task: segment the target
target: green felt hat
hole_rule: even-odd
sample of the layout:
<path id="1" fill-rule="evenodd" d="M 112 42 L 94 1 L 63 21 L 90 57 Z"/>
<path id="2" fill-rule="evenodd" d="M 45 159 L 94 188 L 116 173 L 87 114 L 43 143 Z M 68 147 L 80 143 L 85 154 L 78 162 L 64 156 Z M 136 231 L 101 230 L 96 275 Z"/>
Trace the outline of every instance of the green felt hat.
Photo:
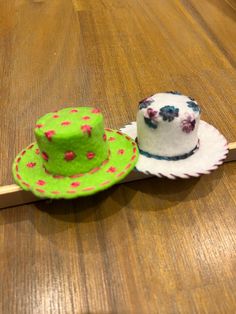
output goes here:
<path id="1" fill-rule="evenodd" d="M 29 190 L 39 197 L 46 198 L 72 198 L 83 196 L 90 195 L 110 187 L 125 177 L 134 167 L 138 158 L 138 150 L 135 142 L 129 137 L 118 131 L 106 128 L 104 130 L 103 117 L 99 109 L 88 107 L 79 107 L 75 108 L 66 108 L 57 112 L 49 113 L 39 119 L 36 124 L 35 132 L 36 142 L 30 145 L 18 154 L 13 164 L 13 175 L 16 182 L 19 185 L 25 190 Z"/>

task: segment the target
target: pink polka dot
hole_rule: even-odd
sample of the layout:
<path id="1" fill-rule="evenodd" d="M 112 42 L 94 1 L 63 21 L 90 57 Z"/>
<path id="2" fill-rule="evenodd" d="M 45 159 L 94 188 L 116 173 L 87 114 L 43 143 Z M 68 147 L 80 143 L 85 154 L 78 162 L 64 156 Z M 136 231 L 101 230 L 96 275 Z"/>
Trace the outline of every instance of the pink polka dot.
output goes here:
<path id="1" fill-rule="evenodd" d="M 15 162 L 19 163 L 21 159 L 21 157 L 18 157 L 17 161 Z"/>
<path id="2" fill-rule="evenodd" d="M 89 159 L 93 159 L 95 157 L 95 153 L 91 152 L 88 152 L 87 155 L 88 160 Z"/>
<path id="3" fill-rule="evenodd" d="M 17 172 L 16 176 L 20 181 L 21 179 L 21 177 Z"/>
<path id="4" fill-rule="evenodd" d="M 124 149 L 119 149 L 118 152 L 119 155 L 123 155 L 125 151 Z"/>
<path id="5" fill-rule="evenodd" d="M 37 148 L 35 151 L 36 154 L 38 155 L 40 152 L 41 151 Z"/>
<path id="6" fill-rule="evenodd" d="M 80 182 L 79 182 L 75 181 L 77 182 L 72 182 L 71 185 L 71 187 L 76 187 L 80 186 Z"/>
<path id="7" fill-rule="evenodd" d="M 69 151 L 64 154 L 64 158 L 66 161 L 70 161 L 76 158 L 76 154 L 72 151 Z"/>
<path id="8" fill-rule="evenodd" d="M 43 159 L 46 161 L 48 161 L 49 158 L 46 152 L 42 152 L 41 154 Z"/>
<path id="9" fill-rule="evenodd" d="M 51 193 L 56 195 L 61 193 L 58 191 L 52 191 Z"/>
<path id="10" fill-rule="evenodd" d="M 54 136 L 56 132 L 54 130 L 50 130 L 43 133 L 45 134 L 45 135 L 48 140 L 51 141 L 53 136 Z"/>
<path id="11" fill-rule="evenodd" d="M 107 140 L 111 142 L 116 140 L 115 139 L 114 137 L 113 137 L 111 137 Z"/>
<path id="12" fill-rule="evenodd" d="M 37 183 L 37 185 L 43 186 L 47 183 L 43 180 L 38 180 Z"/>
<path id="13" fill-rule="evenodd" d="M 137 150 L 135 146 L 133 149 L 133 153 L 136 153 L 136 149 Z"/>
<path id="14" fill-rule="evenodd" d="M 65 126 L 70 125 L 72 123 L 69 121 L 64 121 L 60 123 L 62 124 L 60 125 Z"/>
<path id="15" fill-rule="evenodd" d="M 94 108 L 91 112 L 95 114 L 97 114 L 101 112 L 100 109 Z"/>
<path id="16" fill-rule="evenodd" d="M 17 164 L 15 168 L 16 170 L 18 173 L 18 166 Z"/>
<path id="17" fill-rule="evenodd" d="M 25 150 L 21 152 L 21 156 L 22 156 L 27 152 Z"/>
<path id="18" fill-rule="evenodd" d="M 77 109 L 73 109 L 69 112 L 73 113 L 77 113 L 79 111 Z"/>
<path id="19" fill-rule="evenodd" d="M 133 161 L 135 158 L 136 160 L 136 155 L 133 155 L 131 159 Z"/>
<path id="20" fill-rule="evenodd" d="M 91 118 L 89 116 L 85 116 L 81 118 L 84 120 L 89 120 Z"/>
<path id="21" fill-rule="evenodd" d="M 106 134 L 103 134 L 103 140 L 106 141 L 107 139 L 107 138 Z"/>
<path id="22" fill-rule="evenodd" d="M 59 118 L 59 115 L 56 114 L 51 117 L 55 118 Z"/>
<path id="23" fill-rule="evenodd" d="M 91 135 L 92 127 L 88 125 L 83 125 L 82 127 L 81 125 L 81 130 L 85 133 L 87 133 L 90 137 Z"/>
<path id="24" fill-rule="evenodd" d="M 43 124 L 36 124 L 36 128 L 42 128 L 43 126 Z"/>
<path id="25" fill-rule="evenodd" d="M 27 167 L 31 168 L 35 167 L 36 163 L 34 162 L 29 162 L 28 164 L 27 162 Z"/>
<path id="26" fill-rule="evenodd" d="M 113 173 L 117 171 L 117 169 L 116 168 L 111 166 L 107 171 L 109 173 Z"/>

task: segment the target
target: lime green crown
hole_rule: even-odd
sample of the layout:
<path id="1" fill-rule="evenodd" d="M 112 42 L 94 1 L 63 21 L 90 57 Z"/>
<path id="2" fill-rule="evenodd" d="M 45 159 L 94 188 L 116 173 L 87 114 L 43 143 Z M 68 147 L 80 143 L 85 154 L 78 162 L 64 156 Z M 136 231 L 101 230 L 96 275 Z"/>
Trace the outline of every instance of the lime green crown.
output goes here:
<path id="1" fill-rule="evenodd" d="M 48 172 L 58 175 L 69 176 L 81 173 L 85 173 L 101 165 L 103 161 L 107 159 L 109 150 L 104 129 L 103 117 L 99 110 L 91 107 L 77 107 L 75 108 L 66 108 L 57 112 L 49 113 L 39 119 L 36 124 L 35 135 L 42 157 L 44 160 L 44 166 Z"/>

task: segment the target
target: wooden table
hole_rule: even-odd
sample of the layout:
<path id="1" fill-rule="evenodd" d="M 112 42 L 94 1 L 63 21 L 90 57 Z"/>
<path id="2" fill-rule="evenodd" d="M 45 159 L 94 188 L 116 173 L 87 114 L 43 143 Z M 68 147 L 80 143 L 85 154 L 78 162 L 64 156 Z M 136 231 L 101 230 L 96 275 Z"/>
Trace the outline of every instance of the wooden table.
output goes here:
<path id="1" fill-rule="evenodd" d="M 157 313 L 236 313 L 236 164 L 232 162 L 224 165 L 210 175 L 198 179 L 180 180 L 151 179 L 120 185 L 97 195 L 68 202 L 62 201 L 52 202 L 48 201 L 0 210 L 0 295 L 1 313 Z M 33 140 L 32 128 L 37 117 L 49 111 L 72 105 L 96 105 L 103 110 L 107 126 L 119 128 L 135 118 L 138 100 L 158 91 L 178 90 L 197 99 L 203 110 L 202 118 L 216 126 L 231 142 L 236 140 L 235 103 L 236 9 L 234 0 L 44 0 L 1 1 L 0 8 L 1 23 L 0 34 L 1 51 L 0 62 L 1 97 L 0 112 L 0 185 L 12 183 L 11 166 L 15 154 Z"/>

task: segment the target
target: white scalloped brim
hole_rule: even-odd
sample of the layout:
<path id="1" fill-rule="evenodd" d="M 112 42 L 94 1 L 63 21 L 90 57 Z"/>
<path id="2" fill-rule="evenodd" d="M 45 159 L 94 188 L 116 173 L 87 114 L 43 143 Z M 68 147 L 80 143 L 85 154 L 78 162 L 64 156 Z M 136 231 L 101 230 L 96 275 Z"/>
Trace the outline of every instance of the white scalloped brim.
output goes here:
<path id="1" fill-rule="evenodd" d="M 198 135 L 200 142 L 200 147 L 193 155 L 185 159 L 176 161 L 157 160 L 153 158 L 150 158 L 140 154 L 136 167 L 137 170 L 143 173 L 160 177 L 166 177 L 171 179 L 197 177 L 204 174 L 208 174 L 219 167 L 227 156 L 228 152 L 228 146 L 227 141 L 223 135 L 213 126 L 201 120 L 199 124 Z M 137 137 L 137 131 L 136 122 L 132 122 L 119 130 L 134 139 Z"/>

